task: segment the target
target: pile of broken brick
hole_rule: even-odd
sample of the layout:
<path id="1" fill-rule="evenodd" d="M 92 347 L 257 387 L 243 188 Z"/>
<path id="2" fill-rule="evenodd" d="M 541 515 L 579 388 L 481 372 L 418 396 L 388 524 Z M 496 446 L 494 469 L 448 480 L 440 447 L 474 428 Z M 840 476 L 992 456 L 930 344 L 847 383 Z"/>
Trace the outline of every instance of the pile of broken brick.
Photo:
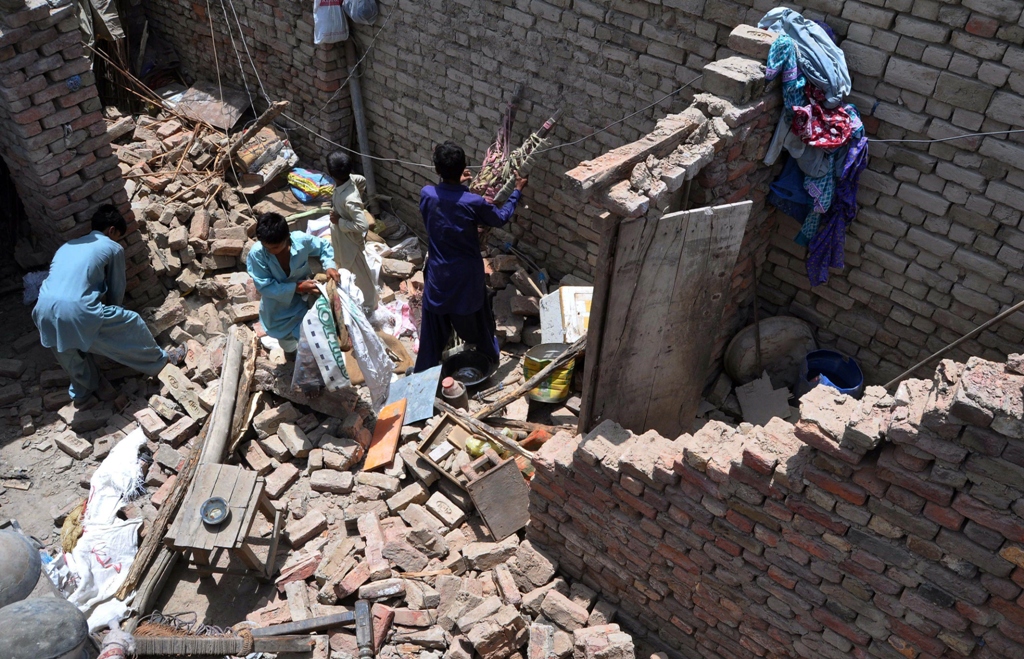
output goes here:
<path id="1" fill-rule="evenodd" d="M 293 506 L 285 533 L 292 550 L 277 579 L 278 597 L 247 617 L 254 624 L 265 626 L 329 615 L 345 609 L 335 608 L 361 598 L 373 603 L 374 652 L 381 657 L 459 658 L 503 659 L 523 655 L 527 645 L 530 659 L 563 657 L 625 659 L 633 657 L 633 640 L 614 623 L 615 609 L 580 582 L 570 585 L 556 575 L 557 564 L 540 548 L 514 534 L 496 542 L 478 516 L 471 516 L 468 497 L 448 488 L 430 488 L 443 483 L 427 463 L 408 450 L 413 444 L 407 443 L 387 473 L 337 471 L 328 468 L 328 451 L 324 450 L 324 469 L 312 472 L 307 484 L 301 481 L 286 491 Z M 318 646 L 323 657 L 359 657 L 354 633 L 340 629 L 329 630 Z"/>
<path id="2" fill-rule="evenodd" d="M 632 658 L 633 640 L 613 623 L 614 609 L 582 584 L 567 585 L 542 551 L 514 535 L 500 540 L 491 537 L 464 490 L 443 478 L 416 452 L 416 445 L 433 429 L 405 425 L 394 461 L 380 473 L 359 471 L 376 421 L 365 388 L 312 398 L 290 388 L 291 360 L 256 343 L 254 389 L 261 396 L 234 458 L 266 478 L 266 492 L 287 519 L 279 555 L 278 598 L 249 617 L 262 626 L 327 614 L 359 597 L 375 601 L 375 652 L 387 656 L 507 658 L 529 650 L 531 657 Z M 19 419 L 27 442 L 51 443 L 89 469 L 78 480 L 87 489 L 89 473 L 136 424 L 145 432 L 153 459 L 145 475 L 151 498 L 137 500 L 125 512 L 153 523 L 197 442 L 202 420 L 214 406 L 230 327 L 244 324 L 259 338 L 258 294 L 243 267 L 260 207 L 278 210 L 296 203 L 286 188 L 252 204 L 214 171 L 219 138 L 176 118 L 119 117 L 110 111 L 110 124 L 123 127 L 115 149 L 129 178 L 133 209 L 161 283 L 171 292 L 142 313 L 158 342 L 189 347 L 177 386 L 98 360 L 120 395 L 111 403 L 70 404 L 65 373 L 9 359 L 0 364 L 0 405 Z M 498 291 L 494 304 L 499 340 L 513 353 L 514 367 L 503 374 L 505 386 L 523 379 L 518 362 L 524 347 L 540 343 L 539 317 L 540 278 L 498 247 L 512 237 L 495 232 L 486 262 L 488 285 Z M 382 271 L 384 302 L 397 297 L 416 309 L 422 291 L 421 254 L 411 249 L 402 261 L 386 258 Z M 357 655 L 354 635 L 333 629 L 319 640 L 317 657 Z M 251 535 L 270 537 L 272 522 L 258 515 Z M 504 413 L 525 422 L 529 407 L 522 399 Z M 38 337 L 32 332 L 19 340 L 27 351 Z M 53 516 L 58 528 L 75 501 Z"/>

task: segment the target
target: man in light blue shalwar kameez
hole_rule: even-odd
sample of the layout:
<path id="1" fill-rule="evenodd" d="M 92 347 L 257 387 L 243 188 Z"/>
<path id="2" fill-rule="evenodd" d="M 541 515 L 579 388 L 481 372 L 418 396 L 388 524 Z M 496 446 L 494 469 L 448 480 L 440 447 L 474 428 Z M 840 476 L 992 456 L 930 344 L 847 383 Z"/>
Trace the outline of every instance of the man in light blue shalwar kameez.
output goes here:
<path id="1" fill-rule="evenodd" d="M 294 352 L 297 348 L 302 319 L 309 308 L 301 295 L 318 292 L 309 263 L 309 257 L 317 257 L 328 276 L 338 281 L 340 276 L 336 268 L 333 249 L 329 241 L 301 232 L 290 232 L 285 218 L 278 213 L 265 213 L 258 218 L 256 233 L 259 242 L 251 248 L 247 258 L 247 270 L 261 296 L 259 318 L 267 335 L 278 340 L 284 352 Z"/>
<path id="2" fill-rule="evenodd" d="M 126 285 L 124 249 L 116 242 L 126 234 L 126 222 L 114 206 L 105 204 L 92 216 L 92 233 L 68 242 L 57 250 L 32 313 L 34 322 L 39 330 L 42 345 L 52 349 L 60 366 L 68 373 L 71 381 L 69 393 L 74 401 L 81 402 L 94 393 L 108 399 L 113 398 L 113 388 L 101 378 L 92 355 L 100 355 L 148 375 L 156 376 L 170 360 L 179 364 L 185 350 L 176 348 L 170 355 L 159 347 L 139 314 L 122 308 Z"/>

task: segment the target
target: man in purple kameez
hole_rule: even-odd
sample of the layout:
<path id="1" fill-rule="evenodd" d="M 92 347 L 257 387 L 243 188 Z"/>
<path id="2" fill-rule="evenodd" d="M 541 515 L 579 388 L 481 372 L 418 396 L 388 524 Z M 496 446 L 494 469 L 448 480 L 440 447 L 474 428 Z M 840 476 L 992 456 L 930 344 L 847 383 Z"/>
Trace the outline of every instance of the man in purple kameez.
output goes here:
<path id="1" fill-rule="evenodd" d="M 516 188 L 500 209 L 496 207 L 477 194 L 471 193 L 463 183 L 469 179 L 464 150 L 450 141 L 435 147 L 433 161 L 441 182 L 435 185 L 427 185 L 421 190 L 420 209 L 428 237 L 428 256 L 425 272 L 423 303 L 420 332 L 420 345 L 415 371 L 420 372 L 437 365 L 454 329 L 460 338 L 497 364 L 499 357 L 498 345 L 494 333 L 494 318 L 486 295 L 483 264 L 478 235 L 480 225 L 501 227 L 512 218 L 527 179 L 517 177 Z"/>

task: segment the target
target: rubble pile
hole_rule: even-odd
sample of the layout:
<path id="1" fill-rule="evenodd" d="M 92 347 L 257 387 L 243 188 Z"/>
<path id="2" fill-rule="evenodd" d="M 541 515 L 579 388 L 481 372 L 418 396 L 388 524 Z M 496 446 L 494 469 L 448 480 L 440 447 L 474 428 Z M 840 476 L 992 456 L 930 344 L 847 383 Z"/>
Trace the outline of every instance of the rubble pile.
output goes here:
<path id="1" fill-rule="evenodd" d="M 385 473 L 345 471 L 348 460 L 360 451 L 360 443 L 322 435 L 317 448 L 309 450 L 305 480 L 290 462 L 275 469 L 268 478 L 275 499 L 287 502 L 290 516 L 285 533 L 292 550 L 277 579 L 278 596 L 247 618 L 262 627 L 329 615 L 361 598 L 373 602 L 374 650 L 379 657 L 448 657 L 502 659 L 529 652 L 529 657 L 633 657 L 632 639 L 614 624 L 615 609 L 582 584 L 570 584 L 556 575 L 557 565 L 546 552 L 515 534 L 497 541 L 472 511 L 468 496 L 444 480 L 411 450 L 419 434 L 407 426 L 403 431 L 409 439 Z M 328 639 L 332 657 L 358 656 L 355 634 L 331 629 Z M 276 437 L 292 435 L 293 430 L 280 416 L 258 420 L 265 434 L 277 423 Z"/>
<path id="2" fill-rule="evenodd" d="M 88 490 L 91 474 L 117 442 L 138 426 L 146 436 L 145 496 L 124 508 L 127 517 L 144 519 L 143 536 L 150 532 L 193 452 L 200 450 L 200 431 L 216 401 L 230 328 L 243 326 L 246 357 L 254 361 L 249 419 L 228 462 L 239 462 L 265 478 L 265 492 L 286 519 L 277 558 L 277 597 L 248 618 L 262 626 L 326 615 L 361 598 L 373 601 L 375 652 L 387 656 L 518 658 L 566 657 L 624 659 L 633 655 L 632 639 L 614 624 L 615 609 L 586 587 L 556 577 L 557 563 L 517 534 L 494 539 L 456 478 L 443 478 L 415 449 L 442 418 L 403 427 L 394 461 L 381 471 L 360 471 L 376 421 L 365 386 L 312 396 L 291 387 L 294 360 L 256 340 L 264 335 L 258 321 L 259 295 L 244 268 L 258 213 L 271 209 L 293 218 L 317 207 L 300 204 L 287 188 L 247 199 L 220 165 L 227 137 L 175 116 L 131 117 L 105 110 L 139 229 L 167 293 L 160 305 L 140 312 L 160 344 L 188 347 L 183 365 L 167 367 L 157 380 L 100 358 L 98 362 L 119 396 L 112 402 L 71 403 L 63 370 L 32 358 L 40 340 L 34 331 L 18 339 L 13 348 L 26 359 L 0 359 L 0 410 L 24 435 L 22 448 L 47 455 L 57 474 L 69 471 L 73 481 Z M 493 289 L 497 334 L 505 349 L 492 392 L 470 402 L 470 413 L 522 378 L 522 351 L 540 343 L 539 304 L 547 289 L 547 274 L 504 252 L 513 238 L 493 229 L 485 262 L 487 285 Z M 415 326 L 423 287 L 423 254 L 418 244 L 391 230 L 381 269 L 382 302 L 407 304 Z M 332 629 L 317 647 L 322 656 L 357 656 L 354 634 Z M 80 493 L 64 497 L 52 512 L 57 543 L 63 522 L 83 498 Z M 549 417 L 553 424 L 575 424 L 580 400 L 575 397 Z M 531 406 L 522 398 L 501 412 L 506 419 L 526 422 Z M 271 537 L 272 520 L 258 514 L 250 537 Z M 57 490 L 36 467 L 24 486 Z M 506 436 L 520 440 L 528 435 L 523 424 Z M 415 333 L 400 337 L 414 355 Z"/>

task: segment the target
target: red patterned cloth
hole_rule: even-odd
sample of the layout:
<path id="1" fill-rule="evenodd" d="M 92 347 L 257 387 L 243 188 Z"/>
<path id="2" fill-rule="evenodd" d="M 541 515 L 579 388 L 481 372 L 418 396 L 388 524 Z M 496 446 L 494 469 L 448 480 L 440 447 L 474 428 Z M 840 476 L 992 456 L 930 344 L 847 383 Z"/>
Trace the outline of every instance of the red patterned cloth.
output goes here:
<path id="1" fill-rule="evenodd" d="M 812 85 L 807 85 L 807 106 L 793 106 L 792 132 L 808 145 L 825 149 L 834 149 L 846 144 L 850 137 L 853 129 L 849 114 L 842 106 L 832 109 L 825 108 L 823 104 L 824 98 L 823 92 Z"/>

